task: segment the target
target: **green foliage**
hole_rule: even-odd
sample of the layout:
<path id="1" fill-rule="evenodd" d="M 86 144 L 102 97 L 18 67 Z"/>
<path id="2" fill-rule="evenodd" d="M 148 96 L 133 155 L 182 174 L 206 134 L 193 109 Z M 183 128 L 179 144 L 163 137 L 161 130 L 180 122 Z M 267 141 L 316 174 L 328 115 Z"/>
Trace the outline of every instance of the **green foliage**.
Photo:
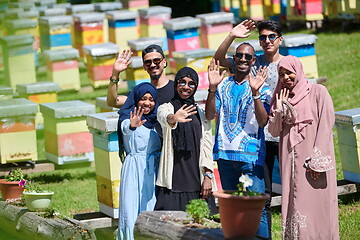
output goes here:
<path id="1" fill-rule="evenodd" d="M 10 182 L 15 181 L 20 181 L 25 180 L 24 174 L 23 174 L 21 169 L 19 168 L 15 170 L 11 170 L 5 177 L 6 181 Z"/>
<path id="2" fill-rule="evenodd" d="M 27 181 L 25 184 L 25 190 L 23 191 L 28 192 L 42 193 L 49 192 L 49 191 L 44 189 L 40 184 L 33 181 Z"/>
<path id="3" fill-rule="evenodd" d="M 41 215 L 42 217 L 47 218 L 53 218 L 55 217 L 55 213 L 56 213 L 54 208 L 49 207 L 48 209 L 47 207 Z"/>
<path id="4" fill-rule="evenodd" d="M 191 218 L 193 218 L 196 223 L 202 224 L 206 218 L 209 218 L 210 212 L 208 205 L 206 201 L 202 199 L 194 199 L 190 201 L 189 202 L 186 206 L 186 213 L 188 213 Z"/>

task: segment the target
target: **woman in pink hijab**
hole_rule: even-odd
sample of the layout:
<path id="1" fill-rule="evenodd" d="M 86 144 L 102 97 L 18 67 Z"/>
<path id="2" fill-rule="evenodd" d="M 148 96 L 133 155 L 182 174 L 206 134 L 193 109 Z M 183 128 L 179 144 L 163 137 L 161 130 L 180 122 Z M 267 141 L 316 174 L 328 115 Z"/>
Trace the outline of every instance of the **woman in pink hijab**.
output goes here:
<path id="1" fill-rule="evenodd" d="M 279 80 L 273 96 L 269 121 L 269 132 L 275 137 L 280 136 L 280 169 L 282 185 L 282 211 L 283 239 L 324 239 L 329 240 L 339 239 L 337 190 L 336 173 L 332 131 L 335 116 L 331 97 L 323 85 L 310 83 L 306 78 L 300 60 L 293 56 L 286 56 L 278 63 Z"/>

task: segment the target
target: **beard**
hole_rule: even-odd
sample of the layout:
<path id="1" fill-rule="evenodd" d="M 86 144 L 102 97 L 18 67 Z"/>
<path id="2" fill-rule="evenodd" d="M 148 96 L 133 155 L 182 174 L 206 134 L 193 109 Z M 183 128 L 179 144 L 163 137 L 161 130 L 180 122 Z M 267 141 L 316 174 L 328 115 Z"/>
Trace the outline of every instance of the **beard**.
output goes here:
<path id="1" fill-rule="evenodd" d="M 159 79 L 161 75 L 162 74 L 159 74 L 155 75 L 150 75 L 150 79 L 153 80 L 157 80 L 155 81 L 159 80 Z"/>

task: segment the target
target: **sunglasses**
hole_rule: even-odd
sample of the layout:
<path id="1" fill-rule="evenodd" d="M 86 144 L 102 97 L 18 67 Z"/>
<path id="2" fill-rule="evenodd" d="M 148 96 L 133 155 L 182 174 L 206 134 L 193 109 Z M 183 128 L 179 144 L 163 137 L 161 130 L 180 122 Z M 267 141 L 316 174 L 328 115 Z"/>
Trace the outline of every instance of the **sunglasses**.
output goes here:
<path id="1" fill-rule="evenodd" d="M 274 40 L 280 36 L 275 34 L 274 34 L 271 34 L 267 35 L 259 35 L 259 37 L 258 37 L 260 41 L 266 41 L 267 37 L 272 43 L 272 41 L 276 41 Z"/>
<path id="2" fill-rule="evenodd" d="M 196 83 L 193 81 L 191 81 L 187 83 L 186 80 L 179 80 L 178 82 L 178 86 L 185 87 L 183 86 L 187 85 L 191 88 L 194 89 L 196 87 Z"/>
<path id="3" fill-rule="evenodd" d="M 150 59 L 146 60 L 143 62 L 145 66 L 150 67 L 153 62 L 155 65 L 159 65 L 163 59 L 164 58 L 153 58 L 155 59 Z"/>
<path id="4" fill-rule="evenodd" d="M 246 54 L 242 53 L 238 52 L 237 54 L 236 52 L 234 56 L 239 59 L 240 59 L 244 58 L 242 57 L 245 56 L 245 60 L 249 61 L 253 59 L 253 55 L 252 55 L 248 53 L 244 53 Z"/>

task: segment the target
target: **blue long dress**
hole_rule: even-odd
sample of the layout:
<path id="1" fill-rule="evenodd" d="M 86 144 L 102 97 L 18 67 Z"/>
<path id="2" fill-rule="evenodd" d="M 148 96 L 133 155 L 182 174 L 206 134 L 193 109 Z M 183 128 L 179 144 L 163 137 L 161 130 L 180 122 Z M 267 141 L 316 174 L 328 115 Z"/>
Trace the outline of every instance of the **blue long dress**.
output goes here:
<path id="1" fill-rule="evenodd" d="M 118 229 L 117 239 L 134 239 L 134 228 L 137 217 L 141 211 L 153 211 L 156 202 L 155 191 L 156 174 L 158 166 L 159 152 L 161 148 L 161 144 L 160 139 L 154 128 L 150 129 L 143 126 L 136 128 L 136 130 L 130 130 L 130 120 L 126 119 L 121 124 L 121 129 L 123 136 L 123 142 L 126 154 L 125 160 L 122 167 L 121 173 L 120 196 L 120 203 Z"/>

